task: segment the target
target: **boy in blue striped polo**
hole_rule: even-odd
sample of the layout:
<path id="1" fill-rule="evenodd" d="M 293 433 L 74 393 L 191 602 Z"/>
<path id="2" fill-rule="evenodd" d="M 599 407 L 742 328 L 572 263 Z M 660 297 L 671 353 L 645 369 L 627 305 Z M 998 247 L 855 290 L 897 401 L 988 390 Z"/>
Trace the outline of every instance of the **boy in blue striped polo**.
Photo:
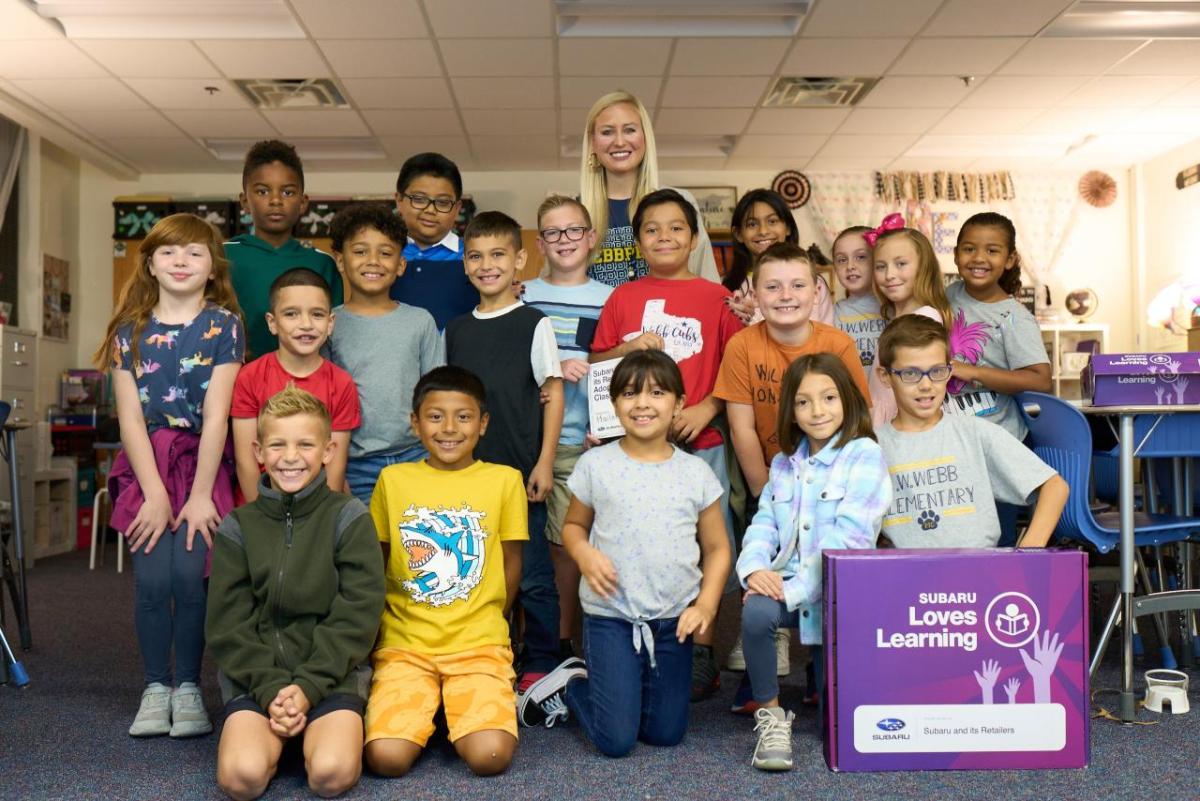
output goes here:
<path id="1" fill-rule="evenodd" d="M 548 269 L 544 277 L 525 283 L 524 302 L 544 312 L 553 325 L 563 373 L 565 402 L 563 424 L 555 455 L 552 487 L 546 499 L 547 514 L 546 537 L 549 543 L 560 603 L 559 640 L 563 658 L 573 655 L 571 640 L 579 618 L 578 597 L 580 574 L 577 566 L 562 548 L 561 528 L 571 496 L 567 481 L 584 449 L 589 427 L 589 413 L 587 391 L 588 355 L 601 309 L 612 291 L 612 287 L 588 277 L 589 258 L 597 236 L 586 208 L 579 201 L 560 195 L 551 195 L 538 208 L 538 246 L 545 258 Z"/>

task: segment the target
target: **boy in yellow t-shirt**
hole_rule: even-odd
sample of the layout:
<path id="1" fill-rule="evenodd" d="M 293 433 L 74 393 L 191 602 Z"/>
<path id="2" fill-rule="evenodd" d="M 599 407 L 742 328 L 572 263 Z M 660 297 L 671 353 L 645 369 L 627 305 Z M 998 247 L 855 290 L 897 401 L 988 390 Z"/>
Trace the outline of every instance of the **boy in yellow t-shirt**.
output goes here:
<path id="1" fill-rule="evenodd" d="M 429 455 L 426 461 L 391 465 L 381 471 L 369 508 L 385 553 L 387 594 L 379 637 L 373 657 L 374 675 L 366 712 L 366 763 L 374 772 L 389 776 L 401 776 L 413 766 L 434 729 L 433 716 L 442 705 L 454 747 L 477 775 L 492 775 L 507 769 L 517 744 L 513 662 L 506 616 L 520 586 L 522 542 L 528 539 L 526 494 L 520 472 L 510 467 L 476 461 L 472 454 L 488 423 L 484 387 L 477 377 L 462 368 L 438 367 L 423 376 L 414 389 L 411 424 Z"/>

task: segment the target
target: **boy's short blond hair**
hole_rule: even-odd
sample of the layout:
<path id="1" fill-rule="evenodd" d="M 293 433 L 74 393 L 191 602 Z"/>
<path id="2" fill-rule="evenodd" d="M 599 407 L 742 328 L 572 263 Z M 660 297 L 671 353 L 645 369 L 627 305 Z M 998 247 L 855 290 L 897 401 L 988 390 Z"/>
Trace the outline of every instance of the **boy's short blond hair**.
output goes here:
<path id="1" fill-rule="evenodd" d="M 332 423 L 330 414 L 324 403 L 314 395 L 296 387 L 294 383 L 289 383 L 285 388 L 269 398 L 260 410 L 257 419 L 257 436 L 262 440 L 266 419 L 279 419 L 299 415 L 309 415 L 317 418 L 321 423 L 324 440 L 328 440 L 331 436 Z"/>

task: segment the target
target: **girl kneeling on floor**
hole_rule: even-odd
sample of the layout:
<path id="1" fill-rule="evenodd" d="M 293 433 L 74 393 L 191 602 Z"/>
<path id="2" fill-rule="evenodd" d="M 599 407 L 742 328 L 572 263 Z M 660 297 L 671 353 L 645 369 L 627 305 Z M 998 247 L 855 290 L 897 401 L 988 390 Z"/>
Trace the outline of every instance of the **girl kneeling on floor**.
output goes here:
<path id="1" fill-rule="evenodd" d="M 812 648 L 818 688 L 823 686 L 821 551 L 828 549 L 873 548 L 892 493 L 887 463 L 873 433 L 868 405 L 841 360 L 831 354 L 804 355 L 792 363 L 783 376 L 777 429 L 781 452 L 774 457 L 758 510 L 746 532 L 736 570 L 745 592 L 742 620 L 743 648 L 752 690 L 758 739 L 751 764 L 763 770 L 789 770 L 792 766 L 791 728 L 794 715 L 780 707 L 774 635 L 779 627 L 798 628 L 801 643 Z"/>

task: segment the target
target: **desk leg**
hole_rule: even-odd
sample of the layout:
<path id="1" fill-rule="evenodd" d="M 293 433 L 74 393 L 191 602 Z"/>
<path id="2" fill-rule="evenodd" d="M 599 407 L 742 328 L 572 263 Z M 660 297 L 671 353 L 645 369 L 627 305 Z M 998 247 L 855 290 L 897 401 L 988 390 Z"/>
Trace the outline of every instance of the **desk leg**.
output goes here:
<path id="1" fill-rule="evenodd" d="M 16 432 L 11 428 L 6 428 L 4 433 L 8 455 L 13 533 L 15 541 L 15 548 L 19 603 L 15 610 L 18 621 L 20 643 L 23 650 L 29 650 L 32 644 L 28 612 L 28 597 L 26 580 L 21 498 L 17 461 Z"/>
<path id="2" fill-rule="evenodd" d="M 1120 414 L 1119 419 L 1119 474 L 1121 599 L 1122 643 L 1122 670 L 1120 696 L 1120 718 L 1124 723 L 1136 720 L 1136 701 L 1133 689 L 1133 597 L 1135 590 L 1134 562 L 1135 556 L 1134 514 L 1133 459 L 1134 441 L 1133 414 Z"/>

